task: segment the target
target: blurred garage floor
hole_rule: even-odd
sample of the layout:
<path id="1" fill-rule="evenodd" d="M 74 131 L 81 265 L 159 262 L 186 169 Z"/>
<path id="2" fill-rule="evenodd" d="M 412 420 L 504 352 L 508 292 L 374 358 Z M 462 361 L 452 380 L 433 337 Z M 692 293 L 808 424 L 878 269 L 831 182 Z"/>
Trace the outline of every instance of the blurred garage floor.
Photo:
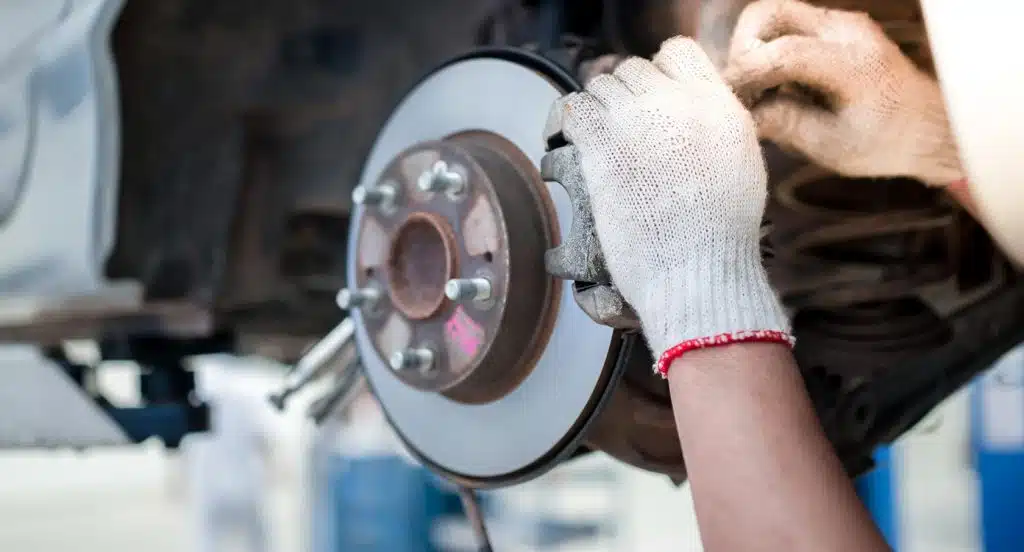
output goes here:
<path id="1" fill-rule="evenodd" d="M 192 549 L 190 521 L 186 514 L 186 503 L 160 447 L 146 447 L 129 450 L 91 451 L 83 454 L 68 452 L 40 453 L 4 453 L 0 461 L 0 520 L 0 549 L 15 551 L 61 552 L 68 551 L 97 552 L 133 552 L 141 549 L 150 552 L 182 552 Z M 298 496 L 286 485 L 279 485 L 272 498 L 272 514 L 274 551 L 295 552 L 299 551 Z"/>
<path id="2" fill-rule="evenodd" d="M 137 552 L 187 552 L 193 549 L 190 522 L 180 465 L 165 455 L 161 445 L 146 445 L 140 447 L 82 451 L 10 451 L 0 453 L 0 550 L 44 552 Z M 973 476 L 967 466 L 967 400 L 960 394 L 943 407 L 938 426 L 927 420 L 922 425 L 930 432 L 916 431 L 901 442 L 904 551 L 910 552 L 975 552 Z M 599 547 L 575 545 L 570 550 L 695 551 L 701 550 L 688 491 L 676 489 L 663 478 L 618 466 L 623 517 L 616 542 Z M 304 510 L 307 476 L 302 467 L 301 454 L 303 439 L 301 426 L 297 422 L 287 426 L 293 434 L 282 437 L 281 446 L 290 449 L 274 483 L 271 504 L 273 550 L 283 552 L 305 551 L 308 522 Z M 263 375 L 259 383 L 269 389 L 274 380 Z"/>

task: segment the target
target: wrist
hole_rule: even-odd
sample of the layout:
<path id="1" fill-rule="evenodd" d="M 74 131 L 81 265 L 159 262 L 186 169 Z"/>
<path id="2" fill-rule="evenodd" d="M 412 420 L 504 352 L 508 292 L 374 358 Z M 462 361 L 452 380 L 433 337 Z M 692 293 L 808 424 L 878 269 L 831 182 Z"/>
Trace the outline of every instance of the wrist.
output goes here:
<path id="1" fill-rule="evenodd" d="M 685 354 L 705 349 L 729 347 L 757 344 L 768 344 L 784 346 L 789 350 L 795 343 L 795 339 L 789 332 L 778 330 L 745 330 L 747 331 L 730 332 L 708 337 L 684 341 L 669 348 L 656 360 L 653 370 L 663 378 L 668 379 L 671 367 L 679 363 Z"/>
<path id="2" fill-rule="evenodd" d="M 671 364 L 668 378 L 670 385 L 680 385 L 679 391 L 687 393 L 701 388 L 708 390 L 719 387 L 725 390 L 736 390 L 745 386 L 754 387 L 776 379 L 781 375 L 780 371 L 793 371 L 799 376 L 799 370 L 796 366 L 790 348 L 784 344 L 748 343 L 741 343 L 732 345 L 697 351 L 675 360 Z"/>
<path id="3" fill-rule="evenodd" d="M 671 361 L 692 350 L 743 342 L 765 342 L 792 343 L 788 318 L 782 305 L 769 282 L 761 261 L 759 244 L 750 239 L 750 243 L 718 243 L 711 247 L 702 247 L 702 254 L 691 256 L 669 273 L 656 275 L 645 289 L 646 294 L 638 311 L 646 338 L 657 361 L 655 369 L 664 376 Z"/>

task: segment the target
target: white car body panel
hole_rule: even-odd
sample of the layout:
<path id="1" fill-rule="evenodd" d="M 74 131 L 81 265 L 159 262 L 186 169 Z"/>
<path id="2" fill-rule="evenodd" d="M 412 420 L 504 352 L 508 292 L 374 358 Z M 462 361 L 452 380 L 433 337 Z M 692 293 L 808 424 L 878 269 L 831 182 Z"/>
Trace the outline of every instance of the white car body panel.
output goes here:
<path id="1" fill-rule="evenodd" d="M 32 317 L 34 312 L 75 300 L 103 297 L 103 301 L 133 302 L 139 300 L 133 287 L 113 286 L 103 277 L 103 265 L 113 245 L 116 208 L 120 139 L 116 74 L 109 46 L 110 33 L 124 0 L 8 0 L 0 4 L 0 323 Z"/>

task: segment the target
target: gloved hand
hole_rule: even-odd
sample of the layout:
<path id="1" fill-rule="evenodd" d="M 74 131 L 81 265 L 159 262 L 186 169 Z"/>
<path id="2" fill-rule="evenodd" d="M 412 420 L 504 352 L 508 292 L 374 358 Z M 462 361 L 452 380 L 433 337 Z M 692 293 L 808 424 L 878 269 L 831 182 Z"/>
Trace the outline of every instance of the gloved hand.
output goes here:
<path id="1" fill-rule="evenodd" d="M 791 343 L 787 318 L 769 283 L 760 258 L 759 235 L 766 198 L 766 170 L 751 117 L 722 80 L 707 56 L 693 40 L 676 38 L 666 41 L 652 62 L 634 57 L 622 62 L 613 73 L 596 76 L 583 92 L 566 96 L 555 105 L 566 139 L 578 149 L 601 247 L 614 285 L 639 316 L 647 342 L 660 362 L 655 368 L 665 376 L 669 362 L 687 350 L 739 341 L 771 341 Z"/>
<path id="2" fill-rule="evenodd" d="M 748 107 L 752 108 L 760 136 L 781 146 L 798 151 L 816 163 L 847 177 L 912 177 L 934 186 L 943 186 L 964 179 L 963 173 L 937 81 L 916 67 L 885 34 L 881 27 L 865 14 L 817 8 L 797 0 L 757 0 L 741 13 L 732 40 L 725 78 Z M 797 98 L 788 93 L 802 88 L 826 104 Z"/>

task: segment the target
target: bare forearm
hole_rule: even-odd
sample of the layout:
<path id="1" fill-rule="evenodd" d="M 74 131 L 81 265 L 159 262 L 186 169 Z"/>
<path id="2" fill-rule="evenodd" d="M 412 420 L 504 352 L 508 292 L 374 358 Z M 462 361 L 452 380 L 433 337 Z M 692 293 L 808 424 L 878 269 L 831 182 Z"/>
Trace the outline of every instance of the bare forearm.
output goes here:
<path id="1" fill-rule="evenodd" d="M 855 492 L 818 421 L 790 351 L 784 345 L 751 343 L 692 351 L 674 362 L 668 375 L 673 405 L 702 535 L 708 551 L 868 551 L 888 549 Z"/>

